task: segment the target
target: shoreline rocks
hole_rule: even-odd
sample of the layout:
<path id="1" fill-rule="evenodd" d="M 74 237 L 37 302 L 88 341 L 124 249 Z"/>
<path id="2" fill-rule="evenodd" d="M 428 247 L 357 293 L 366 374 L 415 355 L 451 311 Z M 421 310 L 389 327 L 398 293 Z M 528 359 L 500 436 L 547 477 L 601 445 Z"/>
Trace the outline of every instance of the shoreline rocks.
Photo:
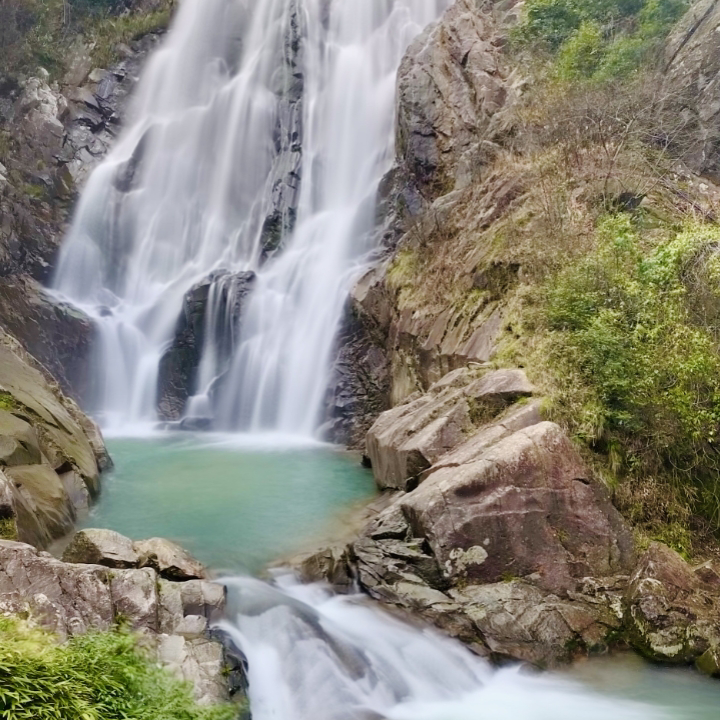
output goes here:
<path id="1" fill-rule="evenodd" d="M 138 567 L 143 560 L 140 554 L 132 554 L 133 542 L 127 538 L 108 530 L 90 530 L 77 533 L 82 537 L 66 551 L 67 557 L 93 557 L 104 563 L 61 561 L 24 543 L 0 540 L 0 612 L 24 615 L 63 638 L 92 630 L 104 631 L 120 623 L 143 635 L 143 645 L 154 650 L 159 663 L 193 685 L 197 701 L 205 705 L 244 697 L 245 684 L 238 679 L 239 663 L 237 652 L 227 660 L 223 644 L 211 636 L 208 624 L 222 618 L 226 593 L 224 586 L 204 579 L 170 580 L 163 576 L 172 566 L 158 572 L 154 567 Z M 183 549 L 165 540 L 153 539 L 151 547 L 177 548 L 185 561 L 191 557 Z M 232 688 L 226 680 L 226 672 L 234 676 Z M 194 565 L 204 571 L 198 562 L 193 560 Z"/>

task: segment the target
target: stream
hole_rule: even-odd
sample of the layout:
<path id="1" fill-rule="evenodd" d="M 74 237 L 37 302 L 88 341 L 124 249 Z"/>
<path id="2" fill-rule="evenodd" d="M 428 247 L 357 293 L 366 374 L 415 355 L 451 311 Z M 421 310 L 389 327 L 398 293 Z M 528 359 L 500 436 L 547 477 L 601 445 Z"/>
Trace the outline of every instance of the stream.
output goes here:
<path id="1" fill-rule="evenodd" d="M 229 590 L 227 620 L 221 623 L 248 656 L 251 706 L 254 720 L 567 720 L 716 720 L 720 715 L 720 684 L 691 670 L 652 666 L 631 653 L 584 661 L 565 671 L 539 674 L 519 667 L 494 669 L 459 644 L 430 629 L 400 622 L 363 596 L 335 596 L 323 587 L 298 585 L 289 574 L 276 568 L 271 584 L 254 578 L 267 563 L 332 536 L 360 504 L 374 496 L 372 474 L 359 465 L 358 458 L 331 446 L 278 436 L 160 434 L 143 438 L 110 438 L 108 444 L 116 465 L 85 525 L 110 528 L 133 537 L 166 536 L 182 543 L 223 576 Z"/>

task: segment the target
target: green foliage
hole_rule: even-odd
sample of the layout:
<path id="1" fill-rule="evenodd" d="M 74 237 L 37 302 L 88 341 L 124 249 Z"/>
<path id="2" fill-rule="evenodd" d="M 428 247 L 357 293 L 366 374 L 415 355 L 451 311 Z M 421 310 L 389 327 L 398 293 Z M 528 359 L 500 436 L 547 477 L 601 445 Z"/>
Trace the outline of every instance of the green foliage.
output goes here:
<path id="1" fill-rule="evenodd" d="M 578 437 L 607 458 L 614 474 L 662 475 L 687 490 L 696 508 L 720 526 L 720 352 L 720 228 L 703 225 L 690 226 L 658 245 L 645 247 L 640 219 L 621 214 L 604 218 L 598 227 L 596 251 L 570 266 L 548 283 L 544 300 L 545 350 L 560 393 L 559 404 Z"/>
<path id="2" fill-rule="evenodd" d="M 7 410 L 11 411 L 16 409 L 19 407 L 17 402 L 13 395 L 9 393 L 5 392 L 0 392 L 0 410 Z"/>
<path id="3" fill-rule="evenodd" d="M 603 80 L 626 76 L 644 63 L 689 5 L 686 0 L 528 0 L 522 21 L 514 33 L 516 40 L 527 46 L 543 48 L 556 58 L 556 74 L 562 79 L 589 78 Z"/>
<path id="4" fill-rule="evenodd" d="M 189 687 L 147 661 L 137 650 L 135 637 L 119 632 L 96 633 L 77 637 L 61 645 L 48 633 L 31 628 L 19 620 L 0 617 L 0 716 L 6 720 L 227 720 L 236 717 L 237 709 L 230 705 L 201 708 L 194 703 Z"/>

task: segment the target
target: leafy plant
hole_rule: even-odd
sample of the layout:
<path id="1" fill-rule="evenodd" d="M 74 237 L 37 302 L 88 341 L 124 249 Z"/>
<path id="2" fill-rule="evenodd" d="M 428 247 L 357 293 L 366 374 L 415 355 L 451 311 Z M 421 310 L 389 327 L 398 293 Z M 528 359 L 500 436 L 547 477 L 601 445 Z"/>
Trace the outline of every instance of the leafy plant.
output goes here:
<path id="1" fill-rule="evenodd" d="M 193 701 L 189 686 L 176 680 L 165 671 L 150 663 L 140 652 L 132 635 L 122 632 L 93 633 L 73 638 L 64 644 L 58 644 L 56 638 L 17 619 L 0 617 L 0 716 L 6 720 L 193 720 L 229 720 L 236 717 L 237 708 L 230 705 L 200 707 Z"/>

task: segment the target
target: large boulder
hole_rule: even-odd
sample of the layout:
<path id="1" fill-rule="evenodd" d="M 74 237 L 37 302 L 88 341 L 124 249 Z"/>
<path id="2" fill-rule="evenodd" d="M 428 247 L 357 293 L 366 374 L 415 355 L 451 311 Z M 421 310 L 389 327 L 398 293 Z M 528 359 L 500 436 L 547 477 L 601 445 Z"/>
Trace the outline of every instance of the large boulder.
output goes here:
<path id="1" fill-rule="evenodd" d="M 532 576 L 538 585 L 552 592 L 565 592 L 586 576 L 601 577 L 630 571 L 634 559 L 632 534 L 611 503 L 608 494 L 593 478 L 569 440 L 558 426 L 549 422 L 542 422 L 514 433 L 491 446 L 477 459 L 457 467 L 444 467 L 430 474 L 416 490 L 399 501 L 416 537 L 426 537 L 447 578 L 496 583 L 504 578 Z"/>
<path id="2" fill-rule="evenodd" d="M 162 577 L 172 580 L 182 580 L 201 579 L 206 577 L 205 568 L 182 547 L 164 538 L 151 538 L 151 539 L 135 542 L 134 549 L 138 556 L 140 567 L 153 567 Z"/>
<path id="3" fill-rule="evenodd" d="M 719 674 L 720 670 L 712 665 L 720 649 L 720 575 L 710 563 L 694 569 L 677 553 L 661 543 L 654 542 L 645 552 L 632 576 L 624 598 L 629 641 L 641 653 L 656 661 L 683 664 L 698 661 L 699 666 L 710 674 Z"/>
<path id="4" fill-rule="evenodd" d="M 137 567 L 139 562 L 139 555 L 130 539 L 114 531 L 105 529 L 85 529 L 76 533 L 63 553 L 63 561 L 70 563 L 97 564 L 112 568 L 130 568 Z"/>

